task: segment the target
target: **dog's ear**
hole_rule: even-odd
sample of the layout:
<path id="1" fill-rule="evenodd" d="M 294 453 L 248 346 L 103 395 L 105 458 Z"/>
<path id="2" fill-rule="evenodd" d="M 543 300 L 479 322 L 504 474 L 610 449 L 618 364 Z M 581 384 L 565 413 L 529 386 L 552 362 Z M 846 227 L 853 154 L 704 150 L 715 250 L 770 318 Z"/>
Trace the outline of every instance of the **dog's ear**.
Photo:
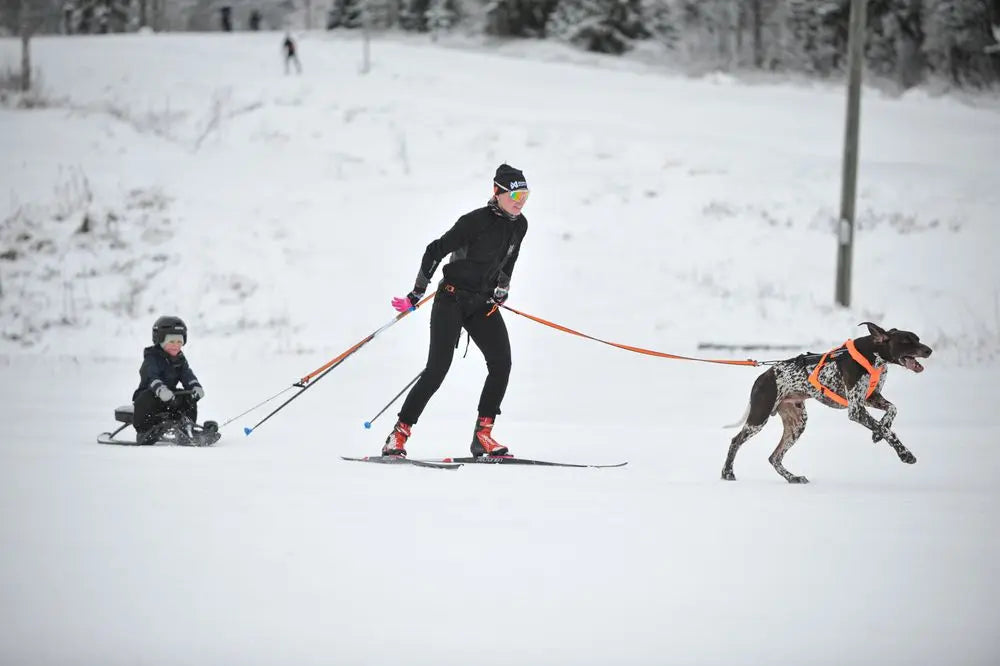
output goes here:
<path id="1" fill-rule="evenodd" d="M 874 342 L 881 343 L 888 342 L 889 336 L 884 329 L 871 322 L 866 321 L 859 324 L 860 325 L 866 325 L 870 334 L 872 337 Z"/>

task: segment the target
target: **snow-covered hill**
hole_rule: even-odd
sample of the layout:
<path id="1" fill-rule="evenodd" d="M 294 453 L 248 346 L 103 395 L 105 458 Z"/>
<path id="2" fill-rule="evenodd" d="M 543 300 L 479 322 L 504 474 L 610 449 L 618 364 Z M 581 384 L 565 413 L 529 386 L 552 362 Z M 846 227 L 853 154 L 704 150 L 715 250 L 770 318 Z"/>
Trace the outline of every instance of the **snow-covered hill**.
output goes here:
<path id="1" fill-rule="evenodd" d="M 309 32 L 301 39 L 302 77 L 282 74 L 278 33 L 39 38 L 32 44 L 50 108 L 0 111 L 0 660 L 21 664 L 995 664 L 1000 653 L 996 637 L 998 440 L 996 362 L 1000 355 L 1000 268 L 996 263 L 1000 114 L 916 92 L 895 100 L 865 91 L 852 309 L 832 306 L 844 98 L 840 86 L 677 78 L 634 63 L 555 54 L 546 44 L 499 51 L 447 48 L 407 39 L 374 43 L 372 72 L 361 76 L 358 38 Z M 488 196 L 493 169 L 503 160 L 524 169 L 533 191 L 525 211 L 531 224 L 512 284 L 511 306 L 600 337 L 668 352 L 764 360 L 826 349 L 856 334 L 862 319 L 914 330 L 936 350 L 920 376 L 892 368 L 885 393 L 900 409 L 894 428 L 919 461 L 908 467 L 842 413 L 811 405 L 809 428 L 784 464 L 813 483 L 791 488 L 766 463 L 781 427 L 773 423 L 739 453 L 736 484 L 718 480 L 731 432 L 719 428 L 741 413 L 757 370 L 648 358 L 563 334 L 507 313 L 515 366 L 495 435 L 521 456 L 588 462 L 630 461 L 617 470 L 544 470 L 474 467 L 451 472 L 359 465 L 338 458 L 378 451 L 394 409 L 367 432 L 360 426 L 417 373 L 426 357 L 427 312 L 421 310 L 390 329 L 248 438 L 239 431 L 267 410 L 229 421 L 375 330 L 393 316 L 387 302 L 410 289 L 424 245 Z M 229 423 L 213 449 L 113 448 L 93 443 L 131 392 L 152 321 L 161 313 L 181 314 L 192 328 L 187 353 L 208 392 L 201 416 Z M 412 455 L 460 454 L 467 446 L 484 369 L 474 346 L 452 371 L 413 433 Z M 18 58 L 17 42 L 0 39 L 0 65 Z"/>

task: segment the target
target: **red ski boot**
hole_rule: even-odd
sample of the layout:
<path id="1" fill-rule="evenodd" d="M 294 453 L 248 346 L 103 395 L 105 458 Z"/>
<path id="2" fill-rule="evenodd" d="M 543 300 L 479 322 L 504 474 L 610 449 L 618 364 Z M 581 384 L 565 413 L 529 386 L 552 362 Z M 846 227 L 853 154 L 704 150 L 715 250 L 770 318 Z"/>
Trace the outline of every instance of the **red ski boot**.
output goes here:
<path id="1" fill-rule="evenodd" d="M 508 448 L 498 442 L 492 437 L 491 433 L 494 422 L 493 417 L 479 417 L 470 448 L 474 457 L 487 456 L 500 456 L 509 455 Z"/>
<path id="2" fill-rule="evenodd" d="M 407 456 L 405 445 L 411 433 L 411 427 L 401 421 L 397 421 L 392 432 L 388 436 L 382 450 L 382 455 L 389 456 L 393 455 L 400 456 Z"/>

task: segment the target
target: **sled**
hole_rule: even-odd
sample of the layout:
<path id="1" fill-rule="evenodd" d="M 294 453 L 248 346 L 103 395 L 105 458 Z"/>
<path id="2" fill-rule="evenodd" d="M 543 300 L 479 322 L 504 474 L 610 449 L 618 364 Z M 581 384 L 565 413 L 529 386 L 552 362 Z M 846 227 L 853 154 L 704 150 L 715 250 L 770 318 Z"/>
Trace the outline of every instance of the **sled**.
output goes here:
<path id="1" fill-rule="evenodd" d="M 99 433 L 97 442 L 103 444 L 133 446 L 166 445 L 194 446 L 198 447 L 210 446 L 219 440 L 221 436 L 218 432 L 218 424 L 214 421 L 206 421 L 201 426 L 182 414 L 173 414 L 168 411 L 165 419 L 155 427 L 157 431 L 155 439 L 141 444 L 134 440 L 119 438 L 118 434 L 133 424 L 134 418 L 134 407 L 131 403 L 117 407 L 114 411 L 114 418 L 121 425 L 113 431 Z M 175 396 L 191 395 L 191 391 L 181 390 L 174 392 Z"/>

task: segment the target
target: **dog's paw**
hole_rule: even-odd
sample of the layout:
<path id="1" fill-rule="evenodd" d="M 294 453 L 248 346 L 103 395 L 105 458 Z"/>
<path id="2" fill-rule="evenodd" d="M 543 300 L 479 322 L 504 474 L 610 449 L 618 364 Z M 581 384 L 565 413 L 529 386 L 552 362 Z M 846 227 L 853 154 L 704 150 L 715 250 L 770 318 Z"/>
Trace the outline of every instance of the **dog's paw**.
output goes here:
<path id="1" fill-rule="evenodd" d="M 915 456 L 909 450 L 905 450 L 899 453 L 899 457 L 901 461 L 907 464 L 914 464 L 917 460 Z"/>
<path id="2" fill-rule="evenodd" d="M 805 484 L 810 482 L 806 477 L 802 476 L 793 476 L 788 478 L 788 482 L 794 484 Z"/>
<path id="3" fill-rule="evenodd" d="M 723 470 L 721 477 L 722 480 L 733 481 L 737 480 L 732 470 Z"/>

